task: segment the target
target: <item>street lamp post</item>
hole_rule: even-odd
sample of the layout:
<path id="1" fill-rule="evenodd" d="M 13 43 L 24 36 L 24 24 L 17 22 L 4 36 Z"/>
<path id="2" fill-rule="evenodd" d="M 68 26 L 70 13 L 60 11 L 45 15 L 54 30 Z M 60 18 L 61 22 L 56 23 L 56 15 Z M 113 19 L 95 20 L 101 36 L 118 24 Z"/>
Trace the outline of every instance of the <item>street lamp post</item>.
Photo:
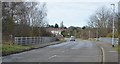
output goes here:
<path id="1" fill-rule="evenodd" d="M 99 38 L 98 33 L 99 35 L 98 31 L 99 27 L 97 27 L 97 37 L 96 37 L 98 42 Z M 99 23 L 99 20 L 98 21 Z M 99 24 L 98 23 L 98 25 L 99 25 Z"/>
<path id="2" fill-rule="evenodd" d="M 112 46 L 113 48 L 115 43 L 114 38 L 115 27 L 114 24 L 114 20 L 115 8 L 115 4 L 111 4 L 113 13 L 113 25 L 112 30 L 113 28 L 112 37 Z"/>
<path id="3" fill-rule="evenodd" d="M 98 20 L 97 23 L 98 21 L 97 26 L 96 36 L 96 40 L 99 41 L 99 23 L 100 19 L 97 14 L 96 16 Z"/>
<path id="4" fill-rule="evenodd" d="M 91 31 L 89 29 L 89 40 L 91 37 Z"/>

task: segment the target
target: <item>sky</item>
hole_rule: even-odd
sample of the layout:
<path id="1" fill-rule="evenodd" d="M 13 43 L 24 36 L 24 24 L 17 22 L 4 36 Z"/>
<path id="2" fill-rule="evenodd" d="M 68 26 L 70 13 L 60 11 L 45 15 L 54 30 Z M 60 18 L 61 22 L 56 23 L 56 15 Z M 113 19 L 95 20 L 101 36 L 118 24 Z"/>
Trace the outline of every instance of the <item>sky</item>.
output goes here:
<path id="1" fill-rule="evenodd" d="M 47 6 L 47 20 L 50 25 L 55 25 L 56 22 L 59 26 L 62 21 L 63 21 L 63 22 L 66 27 L 73 26 L 79 27 L 86 26 L 89 20 L 89 17 L 93 14 L 94 14 L 97 9 L 103 6 L 108 6 L 106 7 L 111 8 L 110 4 L 112 3 L 116 4 L 116 10 L 117 8 L 117 4 L 120 0 L 27 0 L 25 1 L 36 2 L 46 2 Z M 9 0 L 5 0 L 3 1 L 7 1 Z M 14 0 L 10 0 L 12 1 Z"/>
<path id="2" fill-rule="evenodd" d="M 52 2 L 50 1 L 47 2 L 47 6 L 48 12 L 47 10 L 48 17 L 47 15 L 48 22 L 50 25 L 54 25 L 56 23 L 60 25 L 60 24 L 63 20 L 64 25 L 68 27 L 71 26 L 81 27 L 87 25 L 87 23 L 89 19 L 90 15 L 91 15 L 99 8 L 103 6 L 107 6 L 108 8 L 112 7 L 110 5 L 111 3 L 115 3 L 117 8 L 117 2 L 120 0 L 112 0 L 114 1 L 110 0 L 111 1 L 105 0 L 95 0 L 91 1 L 87 0 L 82 1 L 78 0 L 80 1 L 76 0 L 75 1 L 71 0 L 67 1 L 68 0 L 62 1 L 55 1 L 53 0 Z"/>

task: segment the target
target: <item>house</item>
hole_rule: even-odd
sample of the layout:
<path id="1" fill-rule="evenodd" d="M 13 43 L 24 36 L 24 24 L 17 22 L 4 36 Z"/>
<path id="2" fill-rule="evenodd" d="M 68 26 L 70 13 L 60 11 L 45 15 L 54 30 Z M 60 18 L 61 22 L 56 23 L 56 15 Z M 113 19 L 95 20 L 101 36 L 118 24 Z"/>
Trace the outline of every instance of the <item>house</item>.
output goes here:
<path id="1" fill-rule="evenodd" d="M 47 30 L 48 31 L 52 33 L 54 35 L 58 36 L 62 36 L 61 32 L 64 30 L 65 30 L 67 29 L 59 28 L 54 28 L 48 27 Z"/>

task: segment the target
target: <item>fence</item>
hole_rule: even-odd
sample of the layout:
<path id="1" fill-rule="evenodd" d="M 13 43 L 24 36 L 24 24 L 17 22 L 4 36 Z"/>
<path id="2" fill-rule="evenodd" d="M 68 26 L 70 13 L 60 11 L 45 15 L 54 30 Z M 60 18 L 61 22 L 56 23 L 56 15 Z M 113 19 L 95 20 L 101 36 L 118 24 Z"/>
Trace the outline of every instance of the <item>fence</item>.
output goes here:
<path id="1" fill-rule="evenodd" d="M 52 42 L 56 40 L 56 38 L 54 37 L 15 37 L 15 43 L 18 44 L 26 45 L 33 44 L 39 44 Z"/>

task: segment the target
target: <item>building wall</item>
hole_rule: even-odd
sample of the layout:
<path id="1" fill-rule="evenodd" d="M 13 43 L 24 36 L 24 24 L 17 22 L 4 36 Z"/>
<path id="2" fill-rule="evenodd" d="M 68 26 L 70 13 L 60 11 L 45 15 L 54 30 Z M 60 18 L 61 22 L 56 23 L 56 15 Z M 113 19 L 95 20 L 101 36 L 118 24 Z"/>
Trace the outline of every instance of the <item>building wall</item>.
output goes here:
<path id="1" fill-rule="evenodd" d="M 61 35 L 61 31 L 53 31 L 55 30 L 51 31 L 51 33 L 57 35 Z"/>

